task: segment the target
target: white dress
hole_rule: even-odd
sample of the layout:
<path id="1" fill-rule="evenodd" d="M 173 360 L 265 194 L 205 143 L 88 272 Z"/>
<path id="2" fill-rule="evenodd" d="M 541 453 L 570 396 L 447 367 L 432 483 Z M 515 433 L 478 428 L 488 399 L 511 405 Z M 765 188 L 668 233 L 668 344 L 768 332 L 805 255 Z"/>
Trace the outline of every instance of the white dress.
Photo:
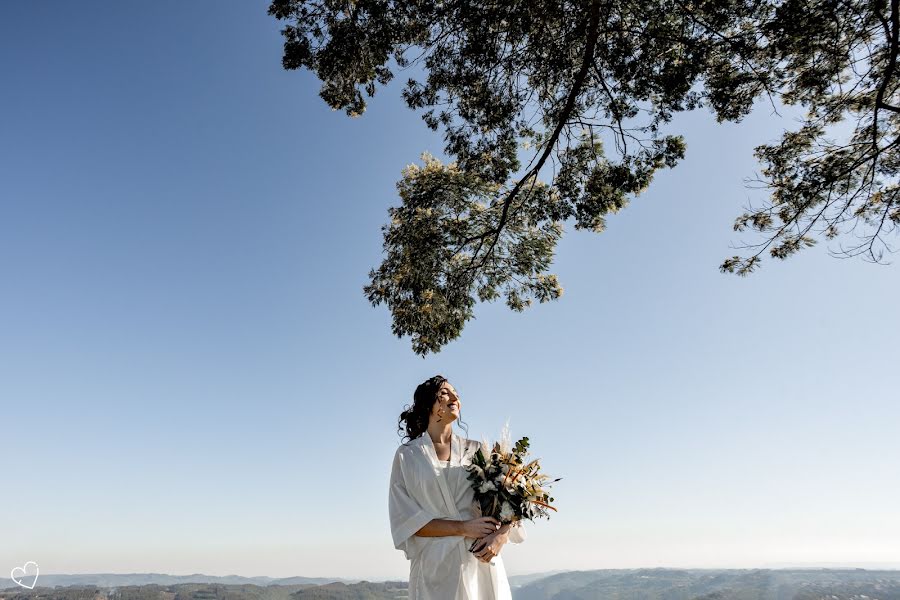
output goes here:
<path id="1" fill-rule="evenodd" d="M 501 555 L 494 557 L 490 563 L 484 563 L 467 550 L 476 539 L 462 536 L 419 536 L 414 534 L 433 519 L 467 520 L 481 516 L 465 466 L 469 464 L 474 453 L 481 446 L 480 442 L 452 433 L 449 464 L 438 459 L 431 437 L 427 432 L 398 448 L 394 456 L 390 481 L 389 502 L 389 516 L 394 545 L 410 561 L 409 600 L 511 600 L 511 592 Z M 509 530 L 509 543 L 521 543 L 526 537 L 524 526 L 519 522 Z"/>

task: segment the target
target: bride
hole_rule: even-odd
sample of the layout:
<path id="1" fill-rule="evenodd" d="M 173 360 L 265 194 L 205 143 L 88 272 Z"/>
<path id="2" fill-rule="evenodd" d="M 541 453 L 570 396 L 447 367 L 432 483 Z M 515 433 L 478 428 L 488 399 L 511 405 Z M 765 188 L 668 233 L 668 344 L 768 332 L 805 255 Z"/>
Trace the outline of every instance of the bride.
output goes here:
<path id="1" fill-rule="evenodd" d="M 453 432 L 452 424 L 460 418 L 460 399 L 454 387 L 444 377 L 437 375 L 420 384 L 415 391 L 413 405 L 400 414 L 398 428 L 405 429 L 409 441 L 400 445 L 394 456 L 390 480 L 389 503 L 390 524 L 394 545 L 410 561 L 409 600 L 511 600 L 511 592 L 500 551 L 506 542 L 521 543 L 527 537 L 521 523 L 501 526 L 496 518 L 482 516 L 465 468 L 481 444 Z M 468 549 L 477 540 L 473 553 Z"/>

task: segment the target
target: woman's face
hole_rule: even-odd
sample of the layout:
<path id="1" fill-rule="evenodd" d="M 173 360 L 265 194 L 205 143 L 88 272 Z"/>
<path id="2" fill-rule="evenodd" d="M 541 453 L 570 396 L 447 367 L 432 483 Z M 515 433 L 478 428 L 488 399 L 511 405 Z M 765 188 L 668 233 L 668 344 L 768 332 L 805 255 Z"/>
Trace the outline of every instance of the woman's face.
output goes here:
<path id="1" fill-rule="evenodd" d="M 461 404 L 457 392 L 449 382 L 445 380 L 442 384 L 438 392 L 437 400 L 432 408 L 432 415 L 433 419 L 439 422 L 451 422 L 459 417 Z"/>

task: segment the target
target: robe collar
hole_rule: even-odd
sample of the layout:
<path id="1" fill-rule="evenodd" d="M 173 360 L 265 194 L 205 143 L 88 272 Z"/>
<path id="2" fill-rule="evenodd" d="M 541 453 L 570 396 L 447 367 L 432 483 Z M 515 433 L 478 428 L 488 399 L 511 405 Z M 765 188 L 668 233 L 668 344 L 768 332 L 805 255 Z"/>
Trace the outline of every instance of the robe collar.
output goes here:
<path id="1" fill-rule="evenodd" d="M 434 445 L 429 434 L 426 430 L 422 435 L 411 442 L 422 447 L 432 464 L 441 494 L 444 500 L 447 514 L 449 518 L 458 520 L 462 518 L 455 504 L 454 498 L 451 492 L 443 465 L 437 457 Z M 451 445 L 450 466 L 459 466 L 461 462 L 463 438 L 454 432 L 451 436 Z M 465 554 L 461 554 L 461 558 L 465 561 Z M 461 546 L 463 553 L 465 548 Z"/>
<path id="2" fill-rule="evenodd" d="M 428 432 L 426 430 L 420 437 L 413 440 L 413 443 L 417 443 L 422 446 L 432 462 L 434 467 L 440 467 L 445 464 L 438 459 L 434 444 Z M 452 431 L 451 438 L 451 444 L 450 465 L 452 466 L 461 464 L 463 437 Z"/>

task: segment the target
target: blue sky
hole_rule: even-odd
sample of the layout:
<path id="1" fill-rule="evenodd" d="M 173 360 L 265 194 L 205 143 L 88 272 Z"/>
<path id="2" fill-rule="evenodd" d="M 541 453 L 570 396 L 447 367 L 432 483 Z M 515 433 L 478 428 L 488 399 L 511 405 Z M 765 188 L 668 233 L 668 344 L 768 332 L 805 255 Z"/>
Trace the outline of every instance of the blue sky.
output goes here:
<path id="1" fill-rule="evenodd" d="M 508 418 L 513 436 L 528 435 L 547 472 L 565 478 L 555 488 L 559 514 L 529 527 L 529 540 L 503 550 L 509 573 L 614 567 L 754 567 L 787 562 L 883 562 L 900 560 L 897 374 L 898 268 L 830 258 L 824 244 L 744 279 L 720 274 L 716 267 L 740 240 L 730 226 L 747 201 L 762 198 L 743 184 L 756 168 L 751 149 L 795 125 L 761 105 L 742 125 L 720 125 L 705 111 L 679 116 L 675 125 L 687 138 L 687 158 L 610 222 L 604 235 L 575 231 L 569 222 L 553 266 L 566 292 L 561 300 L 514 314 L 500 302 L 480 305 L 460 340 L 424 360 L 391 334 L 389 312 L 369 306 L 361 290 L 381 256 L 381 233 L 401 170 L 426 150 L 440 156 L 443 143 L 400 103 L 397 85 L 382 91 L 358 120 L 326 108 L 311 74 L 282 71 L 279 25 L 266 15 L 266 2 L 6 3 L 0 8 L 0 105 L 4 114 L 0 143 L 0 401 L 7 472 L 0 485 L 0 567 L 8 569 L 34 559 L 45 573 L 142 572 L 406 578 L 408 565 L 389 540 L 386 488 L 399 414 L 419 382 L 440 372 L 459 390 L 469 438 L 494 437 Z"/>

